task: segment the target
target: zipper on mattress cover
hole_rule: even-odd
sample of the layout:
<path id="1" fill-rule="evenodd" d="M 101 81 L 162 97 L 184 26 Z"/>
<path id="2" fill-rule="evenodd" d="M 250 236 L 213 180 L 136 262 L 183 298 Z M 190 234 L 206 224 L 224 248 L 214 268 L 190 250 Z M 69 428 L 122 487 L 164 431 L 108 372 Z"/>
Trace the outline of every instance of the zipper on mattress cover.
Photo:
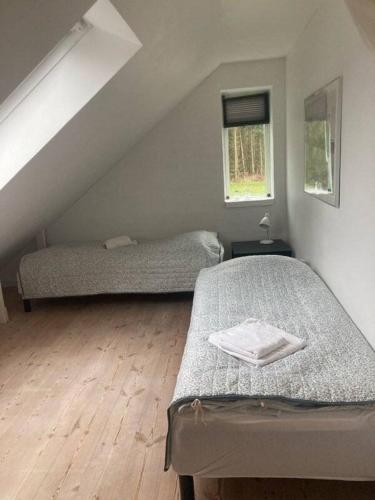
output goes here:
<path id="1" fill-rule="evenodd" d="M 194 413 L 195 424 L 199 422 L 207 426 L 206 412 L 217 412 L 227 408 L 228 402 L 220 402 L 213 400 L 204 400 L 204 403 L 201 399 L 197 398 L 191 402 L 182 404 L 177 411 L 181 415 L 187 410 L 191 409 Z M 241 401 L 237 401 L 238 407 L 247 411 L 251 408 L 254 410 L 271 412 L 279 414 L 281 409 L 273 406 L 274 402 L 270 404 L 268 401 L 260 399 L 251 400 L 251 406 L 249 407 L 249 400 Z"/>
<path id="2" fill-rule="evenodd" d="M 195 424 L 197 424 L 200 417 L 200 423 L 202 423 L 207 426 L 206 420 L 205 422 L 204 408 L 202 403 L 200 399 L 195 399 L 190 405 L 194 412 L 195 416 Z"/>

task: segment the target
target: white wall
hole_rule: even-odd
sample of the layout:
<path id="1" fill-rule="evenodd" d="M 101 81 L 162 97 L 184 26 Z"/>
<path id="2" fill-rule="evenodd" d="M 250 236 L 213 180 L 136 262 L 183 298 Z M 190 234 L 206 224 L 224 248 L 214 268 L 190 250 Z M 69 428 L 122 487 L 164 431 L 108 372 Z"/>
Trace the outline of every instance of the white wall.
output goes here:
<path id="1" fill-rule="evenodd" d="M 174 109 L 114 168 L 103 178 L 82 198 L 48 229 L 49 242 L 72 240 L 102 239 L 119 234 L 128 234 L 136 238 L 158 238 L 184 231 L 205 228 L 218 231 L 226 243 L 232 240 L 258 238 L 263 234 L 256 224 L 267 208 L 272 214 L 274 226 L 274 236 L 284 237 L 286 230 L 285 166 L 285 59 L 280 59 L 222 65 Z M 223 182 L 222 140 L 221 131 L 222 117 L 220 89 L 273 86 L 274 149 L 276 201 L 271 207 L 255 207 L 225 208 L 224 203 Z"/>
<path id="2" fill-rule="evenodd" d="M 287 174 L 289 227 L 291 241 L 299 257 L 306 259 L 319 273 L 372 344 L 375 345 L 375 309 L 374 305 L 375 289 L 375 135 L 375 57 L 361 37 L 343 0 L 326 0 L 322 5 L 287 59 L 287 111 L 288 165 Z M 303 106 L 304 98 L 339 75 L 344 75 L 341 180 L 341 205 L 339 210 L 303 193 L 304 159 Z"/>
<path id="3" fill-rule="evenodd" d="M 17 286 L 17 281 L 16 276 L 18 271 L 20 262 L 23 256 L 26 254 L 34 252 L 38 250 L 36 239 L 33 239 L 26 244 L 21 250 L 17 252 L 12 254 L 12 258 L 8 260 L 5 267 L 0 267 L 0 280 L 4 289 L 9 286 Z"/>

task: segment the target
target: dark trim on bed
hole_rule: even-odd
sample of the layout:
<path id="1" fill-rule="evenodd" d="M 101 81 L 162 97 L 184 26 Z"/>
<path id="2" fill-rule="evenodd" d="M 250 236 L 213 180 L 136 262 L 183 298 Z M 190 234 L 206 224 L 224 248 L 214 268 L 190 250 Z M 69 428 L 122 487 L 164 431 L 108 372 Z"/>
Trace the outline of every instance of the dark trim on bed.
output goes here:
<path id="1" fill-rule="evenodd" d="M 31 304 L 31 300 L 29 299 L 23 299 L 24 312 L 27 313 L 31 312 L 32 309 Z"/>
<path id="2" fill-rule="evenodd" d="M 195 500 L 194 485 L 194 481 L 193 476 L 183 476 L 179 475 L 180 496 L 180 500 Z"/>

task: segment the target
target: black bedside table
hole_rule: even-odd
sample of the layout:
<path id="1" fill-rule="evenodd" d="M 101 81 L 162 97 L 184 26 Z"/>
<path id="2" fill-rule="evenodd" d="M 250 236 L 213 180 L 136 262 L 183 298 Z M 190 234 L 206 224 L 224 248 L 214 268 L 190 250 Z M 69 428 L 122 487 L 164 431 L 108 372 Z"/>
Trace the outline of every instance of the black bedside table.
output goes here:
<path id="1" fill-rule="evenodd" d="M 232 258 L 255 255 L 279 255 L 293 257 L 293 251 L 291 247 L 286 243 L 282 240 L 274 240 L 274 243 L 270 244 L 262 244 L 258 241 L 254 241 L 232 242 L 231 246 L 232 252 Z"/>

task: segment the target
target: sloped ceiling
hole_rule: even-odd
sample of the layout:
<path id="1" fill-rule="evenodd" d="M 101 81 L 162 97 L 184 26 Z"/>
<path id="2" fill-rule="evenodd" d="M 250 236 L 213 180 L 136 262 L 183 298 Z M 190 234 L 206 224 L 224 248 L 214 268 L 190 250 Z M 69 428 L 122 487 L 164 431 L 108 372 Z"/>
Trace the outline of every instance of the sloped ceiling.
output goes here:
<path id="1" fill-rule="evenodd" d="M 319 5 L 321 0 L 193 0 L 160 0 L 153 2 L 146 0 L 112 0 L 114 4 L 143 44 L 143 48 L 47 146 L 0 192 L 0 259 L 4 262 L 9 255 L 64 211 L 125 155 L 127 151 L 183 98 L 222 62 L 257 59 L 286 55 Z M 93 3 L 91 0 L 0 0 L 0 102 L 7 96 Z"/>
<path id="2" fill-rule="evenodd" d="M 14 89 L 35 67 L 41 60 L 57 43 L 93 4 L 95 0 L 77 0 L 73 1 L 59 0 L 0 0 L 0 103 L 4 100 Z"/>
<path id="3" fill-rule="evenodd" d="M 346 2 L 359 30 L 363 36 L 369 47 L 373 50 L 375 50 L 375 0 L 346 0 Z"/>

